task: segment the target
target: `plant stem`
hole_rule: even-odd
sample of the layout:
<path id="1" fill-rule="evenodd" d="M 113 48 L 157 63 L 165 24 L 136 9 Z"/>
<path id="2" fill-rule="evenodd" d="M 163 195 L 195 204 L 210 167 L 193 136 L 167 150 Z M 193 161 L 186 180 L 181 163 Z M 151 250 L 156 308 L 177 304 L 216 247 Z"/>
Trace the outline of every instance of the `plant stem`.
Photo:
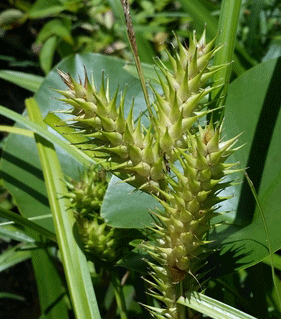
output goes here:
<path id="1" fill-rule="evenodd" d="M 177 302 L 177 307 L 178 319 L 186 319 L 186 307 L 178 303 Z M 178 283 L 176 287 L 177 291 L 177 298 L 175 299 L 179 300 L 177 299 L 183 296 L 183 283 L 182 281 Z"/>
<path id="2" fill-rule="evenodd" d="M 117 305 L 120 315 L 121 319 L 128 319 L 127 312 L 127 310 L 124 296 L 123 289 L 118 273 L 116 271 L 112 270 L 111 275 L 111 281 L 113 285 L 116 301 Z"/>
<path id="3" fill-rule="evenodd" d="M 238 21 L 240 13 L 241 0 L 222 0 L 221 10 L 218 29 L 220 33 L 217 39 L 217 44 L 221 45 L 222 43 L 223 46 L 217 53 L 214 60 L 214 65 L 219 65 L 229 63 L 233 61 Z M 224 68 L 215 74 L 214 79 L 215 85 L 217 85 L 225 83 L 223 90 L 220 93 L 220 89 L 214 90 L 212 93 L 212 99 L 217 98 L 219 93 L 222 98 L 219 105 L 223 105 L 225 100 L 232 69 L 231 67 L 226 67 L 228 68 Z M 213 118 L 216 120 L 223 117 L 223 111 L 220 111 L 221 114 L 218 114 L 217 118 Z"/>

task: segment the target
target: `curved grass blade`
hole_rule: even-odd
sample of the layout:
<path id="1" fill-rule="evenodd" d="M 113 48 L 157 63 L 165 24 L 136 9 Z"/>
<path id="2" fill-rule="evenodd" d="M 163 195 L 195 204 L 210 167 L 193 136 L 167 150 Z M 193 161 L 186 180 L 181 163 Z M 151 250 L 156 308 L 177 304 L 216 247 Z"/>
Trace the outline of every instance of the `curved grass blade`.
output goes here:
<path id="1" fill-rule="evenodd" d="M 0 255 L 0 272 L 1 272 L 22 262 L 30 258 L 32 256 L 31 255 L 30 251 L 24 250 L 20 250 L 20 247 L 24 247 L 24 245 L 20 244 L 19 244 L 7 250 Z"/>
<path id="2" fill-rule="evenodd" d="M 34 132 L 29 130 L 23 129 L 16 127 L 12 126 L 0 125 L 0 130 L 1 132 L 5 132 L 10 133 L 17 134 L 29 137 L 34 138 Z"/>
<path id="3" fill-rule="evenodd" d="M 27 219 L 18 214 L 15 213 L 1 207 L 0 208 L 0 216 L 7 219 L 11 220 L 17 224 L 22 226 L 27 229 L 25 229 L 26 234 L 36 239 L 37 239 L 42 235 L 54 242 L 56 242 L 56 235 L 51 232 L 38 225 Z M 7 223 L 2 223 L 5 224 Z M 1 223 L 0 226 L 1 228 Z"/>
<path id="4" fill-rule="evenodd" d="M 256 318 L 243 312 L 237 309 L 218 301 L 203 294 L 199 293 L 190 293 L 185 297 L 187 298 L 181 297 L 176 301 L 180 304 L 198 311 L 201 313 L 206 315 L 214 319 L 254 319 Z"/>
<path id="5" fill-rule="evenodd" d="M 219 33 L 216 44 L 220 45 L 223 44 L 222 48 L 218 51 L 215 57 L 214 61 L 214 65 L 219 65 L 229 63 L 233 61 L 234 57 L 234 52 L 238 22 L 240 14 L 241 0 L 223 0 L 221 7 L 221 10 L 218 27 Z M 215 85 L 225 84 L 222 90 L 218 89 L 212 92 L 212 98 L 218 98 L 218 93 L 223 98 L 220 101 L 219 106 L 224 105 L 225 100 L 231 75 L 232 69 L 231 65 L 226 68 L 223 68 L 214 75 L 214 79 Z M 221 121 L 223 117 L 223 110 L 215 113 L 219 114 L 221 112 Z M 215 122 L 218 118 L 214 117 Z"/>
<path id="6" fill-rule="evenodd" d="M 74 236 L 73 231 L 75 220 L 74 216 L 69 209 L 70 205 L 69 199 L 65 198 L 58 199 L 58 194 L 63 194 L 67 193 L 67 189 L 63 179 L 64 178 L 56 152 L 53 145 L 40 136 L 36 135 L 36 142 L 41 163 L 43 170 L 50 205 L 53 216 L 53 220 L 56 231 L 57 237 L 68 286 L 76 318 L 86 319 L 90 318 L 101 319 L 88 267 L 86 258 L 77 243 Z M 36 121 L 38 126 L 45 126 L 38 106 L 35 100 L 32 98 L 25 101 L 31 120 Z"/>
<path id="7" fill-rule="evenodd" d="M 49 319 L 69 319 L 67 303 L 65 299 L 66 290 L 63 284 L 62 279 L 55 264 L 51 257 L 46 249 L 39 249 L 35 250 L 32 250 L 31 253 L 32 264 L 34 269 L 39 296 L 41 311 L 42 315 Z M 52 280 L 49 280 L 51 276 Z"/>
<path id="8" fill-rule="evenodd" d="M 0 73 L 0 78 L 15 84 L 30 91 L 34 93 L 36 93 L 41 85 L 44 79 L 44 77 L 32 74 L 16 71 L 5 70 L 1 70 Z"/>
<path id="9" fill-rule="evenodd" d="M 257 204 L 257 206 L 261 216 L 267 240 L 267 242 L 269 253 L 270 263 L 272 275 L 272 279 L 275 287 L 279 304 L 279 307 L 281 307 L 281 298 L 277 285 L 275 273 L 273 255 L 274 253 L 272 248 L 268 229 L 266 220 L 265 215 L 259 200 L 254 186 L 253 183 L 246 172 L 244 172 L 244 174 L 249 185 L 252 193 L 254 197 Z"/>
<path id="10" fill-rule="evenodd" d="M 29 129 L 33 131 L 50 142 L 55 144 L 62 148 L 74 158 L 82 164 L 86 166 L 94 162 L 79 150 L 73 146 L 68 144 L 48 131 L 48 130 L 33 122 L 19 114 L 2 106 L 0 106 L 0 114 L 9 118 L 23 125 Z"/>

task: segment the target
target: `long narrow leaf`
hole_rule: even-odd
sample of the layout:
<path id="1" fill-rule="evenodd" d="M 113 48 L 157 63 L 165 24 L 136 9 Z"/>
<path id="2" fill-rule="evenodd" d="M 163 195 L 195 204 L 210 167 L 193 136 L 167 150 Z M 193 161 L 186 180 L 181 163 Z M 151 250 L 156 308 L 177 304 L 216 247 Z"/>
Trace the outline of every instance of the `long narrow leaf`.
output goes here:
<path id="1" fill-rule="evenodd" d="M 39 135 L 43 137 L 47 140 L 57 145 L 63 149 L 74 158 L 78 160 L 81 163 L 86 166 L 92 163 L 93 161 L 83 153 L 79 150 L 73 146 L 68 144 L 51 133 L 48 130 L 33 122 L 19 114 L 2 106 L 0 106 L 0 114 L 9 118 L 23 125 L 29 129 L 35 132 Z"/>
<path id="2" fill-rule="evenodd" d="M 215 57 L 214 64 L 219 65 L 229 63 L 233 61 L 234 55 L 234 50 L 239 16 L 240 14 L 241 0 L 223 0 L 221 7 L 221 12 L 218 27 L 220 31 L 219 35 L 217 39 L 217 44 L 223 44 L 222 48 L 218 51 Z M 224 84 L 224 88 L 221 94 L 224 98 L 220 101 L 223 105 L 227 91 L 232 69 L 230 65 L 229 67 L 222 69 L 216 73 L 214 77 L 214 81 L 217 85 Z M 220 90 L 216 90 L 213 94 L 214 98 Z"/>
<path id="3" fill-rule="evenodd" d="M 34 138 L 34 135 L 33 131 L 28 130 L 19 128 L 17 127 L 12 126 L 0 125 L 0 131 L 2 132 L 6 132 L 10 133 L 17 134 L 29 137 Z"/>
<path id="4" fill-rule="evenodd" d="M 0 73 L 0 78 L 8 81 L 26 89 L 32 92 L 36 93 L 41 85 L 44 79 L 44 77 L 32 74 L 16 71 L 5 70 L 1 70 Z"/>
<path id="5" fill-rule="evenodd" d="M 243 312 L 239 310 L 209 297 L 205 295 L 198 293 L 190 293 L 186 298 L 180 297 L 177 302 L 180 304 L 198 311 L 212 318 L 217 319 L 254 319 L 256 318 Z"/>
<path id="6" fill-rule="evenodd" d="M 63 179 L 64 178 L 56 152 L 52 144 L 44 139 L 40 136 L 36 135 L 36 141 L 40 159 L 43 170 L 49 200 L 61 255 L 70 294 L 72 301 L 75 314 L 77 318 L 85 319 L 92 318 L 100 319 L 99 310 L 91 280 L 86 258 L 77 243 L 74 237 L 73 230 L 75 220 L 69 209 L 70 203 L 68 199 L 64 198 L 58 199 L 58 194 L 65 194 L 67 189 Z M 32 120 L 37 122 L 41 126 L 45 126 L 38 105 L 34 99 L 27 99 L 26 105 Z"/>
<path id="7" fill-rule="evenodd" d="M 36 249 L 38 250 L 31 251 L 31 255 L 33 267 L 35 272 L 36 280 L 41 308 L 41 313 L 48 319 L 69 319 L 67 305 L 64 297 L 66 292 L 64 287 L 59 273 L 47 251 L 42 249 Z M 53 278 L 50 281 L 50 275 Z"/>
<path id="8" fill-rule="evenodd" d="M 0 272 L 1 272 L 13 266 L 30 258 L 31 256 L 30 251 L 25 251 L 19 250 L 19 245 L 18 245 L 9 249 L 0 255 Z"/>
<path id="9" fill-rule="evenodd" d="M 11 220 L 17 224 L 18 224 L 25 227 L 26 228 L 25 232 L 30 236 L 34 237 L 35 239 L 42 235 L 55 242 L 56 242 L 56 237 L 54 234 L 40 226 L 25 218 L 20 215 L 3 208 L 0 207 L 0 216 L 7 219 Z"/>

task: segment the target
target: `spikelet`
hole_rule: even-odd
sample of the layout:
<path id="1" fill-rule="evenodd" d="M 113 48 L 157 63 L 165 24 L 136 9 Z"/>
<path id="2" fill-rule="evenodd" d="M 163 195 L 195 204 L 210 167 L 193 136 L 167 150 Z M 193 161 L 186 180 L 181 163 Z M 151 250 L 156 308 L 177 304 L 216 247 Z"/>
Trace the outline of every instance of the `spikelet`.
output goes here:
<path id="1" fill-rule="evenodd" d="M 100 210 L 104 195 L 107 188 L 107 180 L 105 171 L 91 166 L 89 169 L 84 172 L 79 182 L 74 180 L 66 181 L 69 192 L 64 196 L 69 198 L 73 209 L 77 228 L 83 248 L 89 257 L 109 263 L 113 265 L 122 257 L 130 251 L 129 242 L 133 239 L 137 233 L 133 230 L 119 229 L 109 226 L 100 215 Z"/>
<path id="2" fill-rule="evenodd" d="M 72 121 L 71 126 L 89 139 L 89 149 L 103 154 L 102 159 L 109 158 L 112 172 L 123 172 L 128 180 L 133 181 L 133 185 L 146 191 L 155 193 L 157 188 L 163 188 L 166 170 L 165 157 L 174 162 L 176 158 L 173 151 L 177 148 L 188 149 L 188 135 L 191 127 L 198 119 L 206 115 L 209 111 L 203 111 L 201 100 L 215 88 L 203 88 L 205 83 L 211 76 L 225 65 L 214 68 L 209 67 L 209 61 L 220 48 L 213 48 L 214 40 L 206 45 L 205 31 L 199 42 L 191 38 L 189 50 L 179 43 L 179 51 L 174 53 L 174 57 L 169 55 L 173 69 L 172 73 L 159 61 L 158 67 L 163 76 L 159 76 L 159 82 L 165 94 L 161 95 L 154 90 L 155 100 L 152 106 L 155 110 L 155 114 L 151 118 L 151 126 L 148 130 L 142 127 L 141 118 L 135 125 L 133 115 L 133 103 L 128 116 L 124 119 L 124 109 L 126 89 L 122 95 L 119 105 L 117 105 L 118 88 L 112 98 L 109 95 L 109 80 L 106 81 L 103 72 L 101 87 L 97 90 L 94 83 L 90 83 L 86 70 L 84 83 L 75 81 L 69 74 L 58 70 L 60 76 L 68 87 L 67 91 L 55 90 L 65 97 L 60 100 L 72 106 Z M 93 153 L 96 161 L 99 157 Z"/>

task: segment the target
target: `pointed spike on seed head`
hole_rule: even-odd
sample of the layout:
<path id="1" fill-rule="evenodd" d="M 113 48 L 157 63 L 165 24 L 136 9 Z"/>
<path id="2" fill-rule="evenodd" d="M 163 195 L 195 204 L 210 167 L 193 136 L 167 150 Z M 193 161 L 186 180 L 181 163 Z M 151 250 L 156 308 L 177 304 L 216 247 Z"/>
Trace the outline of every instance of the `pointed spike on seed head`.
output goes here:
<path id="1" fill-rule="evenodd" d="M 102 123 L 102 125 L 105 131 L 110 132 L 115 131 L 116 127 L 116 123 L 111 119 L 107 117 L 99 115 L 98 117 L 99 117 Z"/>
<path id="2" fill-rule="evenodd" d="M 134 98 L 132 101 L 132 106 L 131 104 L 130 110 L 128 116 L 126 120 L 127 126 L 128 124 L 128 129 L 129 129 L 131 134 L 133 134 L 134 130 L 134 119 L 133 115 L 134 103 Z"/>
<path id="3" fill-rule="evenodd" d="M 241 135 L 243 133 L 238 134 L 236 137 L 235 137 L 231 139 L 227 140 L 229 141 L 221 142 L 219 145 L 219 149 L 222 151 L 226 151 L 232 147 L 238 140 L 238 139 Z"/>
<path id="4" fill-rule="evenodd" d="M 85 88 L 80 84 L 77 82 L 69 75 L 71 81 L 75 92 L 76 97 L 79 98 L 85 98 L 87 92 Z"/>
<path id="5" fill-rule="evenodd" d="M 198 47 L 199 51 L 202 51 L 206 46 L 206 23 L 205 23 L 203 32 L 202 33 L 201 37 L 198 42 Z"/>
<path id="6" fill-rule="evenodd" d="M 202 74 L 201 78 L 201 82 L 200 85 L 203 85 L 219 71 L 229 66 L 229 63 L 225 64 L 224 64 L 217 66 L 209 68 L 209 71 Z"/>
<path id="7" fill-rule="evenodd" d="M 96 93 L 93 93 L 96 100 L 97 110 L 97 114 L 102 116 L 107 117 L 108 115 L 108 110 L 107 108 L 99 97 Z"/>
<path id="8" fill-rule="evenodd" d="M 150 169 L 151 169 L 150 165 L 146 163 L 140 162 L 140 163 L 130 168 L 130 170 L 133 170 L 134 171 L 141 176 L 148 178 L 150 175 Z"/>
<path id="9" fill-rule="evenodd" d="M 101 131 L 100 133 L 106 137 L 110 142 L 113 145 L 111 146 L 116 146 L 121 144 L 122 142 L 122 135 L 120 133 L 116 132 L 109 132 Z"/>
<path id="10" fill-rule="evenodd" d="M 214 133 L 210 140 L 208 141 L 207 145 L 207 149 L 209 153 L 211 153 L 219 151 L 219 144 L 220 134 L 218 128 Z"/>
<path id="11" fill-rule="evenodd" d="M 194 54 L 192 57 L 191 61 L 188 66 L 188 75 L 190 79 L 195 77 L 198 73 L 199 72 L 197 64 L 198 52 L 198 48 L 196 47 Z"/>
<path id="12" fill-rule="evenodd" d="M 116 104 L 117 100 L 117 98 L 119 91 L 119 84 L 115 92 L 114 96 L 111 100 L 108 106 L 108 110 L 109 114 L 108 114 L 111 119 L 116 120 L 116 119 L 118 115 Z"/>
<path id="13" fill-rule="evenodd" d="M 181 112 L 180 112 L 178 100 L 177 95 L 176 93 L 174 96 L 174 101 L 173 101 L 169 116 L 169 120 L 170 119 L 172 124 L 173 124 L 177 121 L 180 116 Z"/>
<path id="14" fill-rule="evenodd" d="M 199 152 L 197 152 L 196 157 L 196 163 L 197 169 L 203 170 L 209 168 L 209 164 L 206 158 Z"/>
<path id="15" fill-rule="evenodd" d="M 144 137 L 142 133 L 141 126 L 141 114 L 138 119 L 136 128 L 133 133 L 133 135 L 135 146 L 142 148 L 143 147 L 143 143 Z"/>
<path id="16" fill-rule="evenodd" d="M 205 74 L 205 72 L 204 74 L 205 69 L 202 69 L 196 76 L 189 80 L 188 84 L 189 86 L 189 90 L 191 94 L 196 93 L 197 93 L 201 85 L 202 79 Z"/>
<path id="17" fill-rule="evenodd" d="M 133 145 L 128 144 L 129 154 L 130 158 L 133 163 L 133 165 L 137 165 L 142 159 L 142 154 L 141 150 L 137 147 Z"/>
<path id="18" fill-rule="evenodd" d="M 206 68 L 207 67 L 209 63 L 211 58 L 213 57 L 216 52 L 213 50 L 208 53 L 204 55 L 203 55 L 197 59 L 197 63 L 198 71 L 202 71 L 201 70 Z"/>
<path id="19" fill-rule="evenodd" d="M 174 141 L 173 140 L 170 136 L 169 134 L 168 127 L 166 127 L 166 130 L 164 134 L 160 139 L 160 146 L 162 151 L 166 153 L 170 152 L 172 149 L 174 145 Z"/>
<path id="20" fill-rule="evenodd" d="M 107 102 L 106 92 L 105 79 L 105 72 L 106 71 L 102 70 L 102 80 L 99 92 L 100 98 L 104 104 L 105 103 Z"/>
<path id="21" fill-rule="evenodd" d="M 177 35 L 174 32 L 174 35 L 176 39 L 178 45 L 180 62 L 181 62 L 182 68 L 185 69 L 187 64 L 188 64 L 188 50 L 186 50 L 186 49 L 181 43 Z"/>
<path id="22" fill-rule="evenodd" d="M 66 98 L 70 99 L 74 99 L 76 97 L 72 90 L 65 90 L 51 89 L 54 91 L 62 95 Z"/>
<path id="23" fill-rule="evenodd" d="M 217 33 L 215 37 L 208 43 L 207 43 L 203 49 L 203 53 L 202 51 L 203 54 L 207 54 L 213 47 L 219 35 L 219 33 Z"/>
<path id="24" fill-rule="evenodd" d="M 110 83 L 109 78 L 107 75 L 106 82 L 106 99 L 108 103 L 110 100 L 110 91 L 109 87 Z"/>
<path id="25" fill-rule="evenodd" d="M 143 161 L 151 165 L 155 164 L 154 163 L 154 155 L 152 147 L 152 138 L 150 138 L 147 145 L 143 150 Z"/>
<path id="26" fill-rule="evenodd" d="M 187 68 L 183 68 L 182 64 L 181 63 L 180 58 L 178 54 L 176 54 L 176 64 L 177 70 L 175 74 L 176 81 L 180 83 L 185 74 L 185 69 Z"/>
<path id="27" fill-rule="evenodd" d="M 163 179 L 163 161 L 160 157 L 153 165 L 151 169 L 151 179 L 155 181 L 157 181 L 161 179 Z"/>
<path id="28" fill-rule="evenodd" d="M 74 87 L 72 81 L 72 80 L 69 73 L 66 73 L 57 68 L 57 72 L 63 81 L 69 88 L 70 90 L 74 91 Z"/>
<path id="29" fill-rule="evenodd" d="M 177 72 L 177 67 L 178 61 L 176 60 L 178 60 L 176 56 L 176 59 L 173 57 L 167 49 L 165 49 L 166 54 L 167 54 L 173 69 L 174 74 L 178 73 Z"/>
<path id="30" fill-rule="evenodd" d="M 124 137 L 123 135 L 124 141 L 127 144 L 134 145 L 134 140 L 133 135 L 132 135 L 128 126 L 128 124 L 129 123 L 125 122 Z"/>
<path id="31" fill-rule="evenodd" d="M 118 115 L 117 117 L 116 124 L 116 128 L 119 133 L 124 133 L 125 128 L 124 111 L 124 95 L 121 96 L 121 101 L 119 106 L 117 110 Z"/>
<path id="32" fill-rule="evenodd" d="M 203 135 L 200 134 L 200 136 L 196 134 L 195 136 L 197 147 L 197 152 L 199 152 L 202 156 L 206 157 L 208 153 L 206 144 L 203 142 L 205 142 L 203 138 L 201 138 L 205 135 L 201 134 Z M 201 130 L 202 130 L 201 126 L 199 126 L 199 132 L 201 128 Z"/>
<path id="33" fill-rule="evenodd" d="M 91 117 L 95 115 L 97 111 L 97 107 L 94 103 L 90 102 L 87 102 L 83 99 L 81 98 L 77 98 L 74 100 L 80 107 L 81 110 L 82 108 L 85 113 L 86 117 Z"/>
<path id="34" fill-rule="evenodd" d="M 183 112 L 181 112 L 179 118 L 178 116 L 178 120 L 169 128 L 169 133 L 172 139 L 177 140 L 181 138 L 182 134 L 182 128 Z"/>
<path id="35" fill-rule="evenodd" d="M 154 86 L 150 86 L 154 94 L 156 102 L 156 106 L 162 110 L 165 114 L 168 114 L 170 109 L 169 103 L 152 87 Z M 158 108 L 156 111 L 160 112 L 160 111 Z"/>

